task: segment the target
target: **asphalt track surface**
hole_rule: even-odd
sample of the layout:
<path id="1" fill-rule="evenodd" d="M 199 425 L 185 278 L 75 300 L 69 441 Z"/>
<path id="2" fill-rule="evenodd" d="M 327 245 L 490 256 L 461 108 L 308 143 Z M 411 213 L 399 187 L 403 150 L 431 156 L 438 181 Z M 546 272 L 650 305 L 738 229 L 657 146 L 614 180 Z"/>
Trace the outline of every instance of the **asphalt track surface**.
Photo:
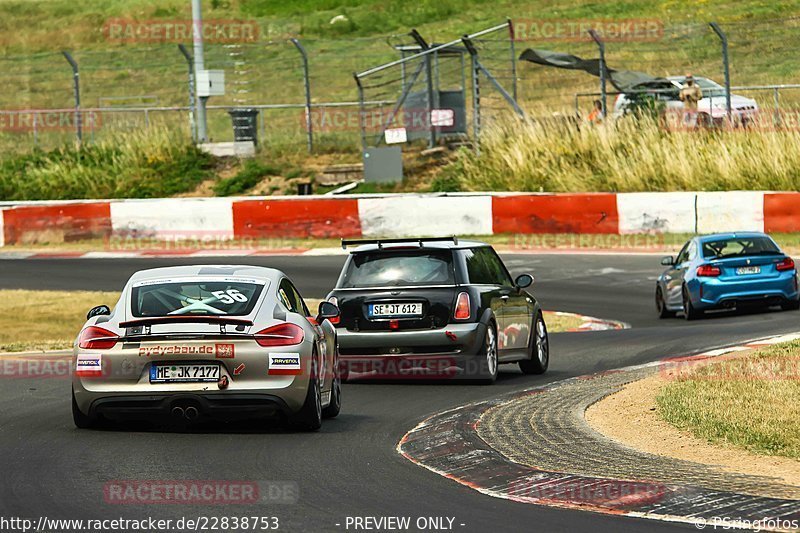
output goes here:
<path id="1" fill-rule="evenodd" d="M 537 279 L 532 291 L 546 309 L 569 311 L 630 322 L 632 330 L 558 334 L 551 336 L 551 367 L 545 376 L 522 376 L 515 367 L 503 367 L 496 385 L 488 386 L 422 382 L 345 384 L 341 416 L 327 421 L 317 434 L 298 433 L 263 425 L 208 425 L 186 432 L 147 426 L 128 426 L 96 431 L 76 430 L 71 422 L 68 379 L 4 379 L 0 388 L 0 449 L 3 459 L 0 504 L 1 517 L 173 519 L 202 516 L 277 516 L 283 531 L 346 531 L 347 517 L 400 516 L 453 518 L 455 531 L 628 532 L 694 530 L 693 526 L 515 503 L 486 496 L 412 464 L 396 454 L 395 446 L 404 433 L 430 414 L 473 401 L 578 375 L 697 352 L 760 337 L 800 330 L 800 313 L 779 311 L 723 315 L 689 323 L 681 319 L 658 320 L 653 305 L 654 280 L 661 268 L 656 256 L 572 255 L 508 255 L 504 257 L 513 274 L 531 272 Z M 336 280 L 343 256 L 296 256 L 192 259 L 70 259 L 0 260 L 0 288 L 119 290 L 133 271 L 154 266 L 194 263 L 244 263 L 280 267 L 295 280 L 304 296 L 321 298 Z M 116 480 L 232 480 L 297 482 L 300 494 L 296 504 L 194 506 L 190 505 L 119 505 L 104 502 L 103 484 Z"/>

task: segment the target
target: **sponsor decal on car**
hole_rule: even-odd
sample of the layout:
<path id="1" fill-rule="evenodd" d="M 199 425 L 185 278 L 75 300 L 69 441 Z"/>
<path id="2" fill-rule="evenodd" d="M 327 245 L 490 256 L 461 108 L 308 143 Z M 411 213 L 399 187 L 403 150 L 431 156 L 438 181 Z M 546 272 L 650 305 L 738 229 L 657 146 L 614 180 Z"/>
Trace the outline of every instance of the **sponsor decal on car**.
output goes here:
<path id="1" fill-rule="evenodd" d="M 156 356 L 183 355 L 215 355 L 216 358 L 235 358 L 235 344 L 228 344 L 200 345 L 196 346 L 188 345 L 167 345 L 143 346 L 139 348 L 138 355 L 147 357 Z"/>
<path id="2" fill-rule="evenodd" d="M 235 351 L 234 344 L 215 344 L 216 354 L 216 358 L 235 358 Z"/>
<path id="3" fill-rule="evenodd" d="M 245 365 L 243 362 L 236 367 L 234 368 L 233 373 L 234 376 L 240 375 L 243 370 L 245 369 Z"/>
<path id="4" fill-rule="evenodd" d="M 300 375 L 302 372 L 299 353 L 269 353 L 268 375 Z"/>
<path id="5" fill-rule="evenodd" d="M 94 377 L 102 375 L 102 356 L 99 354 L 83 354 L 77 356 L 75 371 L 75 375 L 82 377 Z"/>

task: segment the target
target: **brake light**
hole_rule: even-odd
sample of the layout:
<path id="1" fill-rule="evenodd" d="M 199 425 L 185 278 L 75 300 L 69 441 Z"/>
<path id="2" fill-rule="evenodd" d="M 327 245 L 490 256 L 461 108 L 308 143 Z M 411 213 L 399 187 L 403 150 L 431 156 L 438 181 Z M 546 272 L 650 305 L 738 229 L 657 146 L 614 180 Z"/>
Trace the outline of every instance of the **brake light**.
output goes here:
<path id="1" fill-rule="evenodd" d="M 284 323 L 264 329 L 255 334 L 255 339 L 258 344 L 263 347 L 289 346 L 301 343 L 304 339 L 304 332 L 302 328 L 292 323 Z"/>
<path id="2" fill-rule="evenodd" d="M 462 292 L 458 295 L 455 308 L 454 317 L 456 319 L 469 319 L 471 314 L 470 307 L 470 303 L 469 294 L 466 292 Z"/>
<path id="3" fill-rule="evenodd" d="M 776 264 L 776 269 L 779 271 L 784 271 L 791 270 L 795 269 L 795 263 L 792 258 L 788 257 L 781 261 Z"/>
<path id="4" fill-rule="evenodd" d="M 712 265 L 702 265 L 696 269 L 697 276 L 704 277 L 715 277 L 720 275 L 721 271 L 719 267 Z"/>
<path id="5" fill-rule="evenodd" d="M 79 349 L 91 349 L 102 350 L 114 348 L 120 337 L 116 334 L 103 328 L 95 326 L 91 326 L 84 329 L 80 334 L 78 340 Z"/>
<path id="6" fill-rule="evenodd" d="M 341 317 L 341 315 L 337 315 L 339 316 L 333 317 L 328 319 L 331 323 L 335 325 L 339 324 Z M 329 297 L 327 301 L 337 306 L 338 308 L 338 298 L 334 296 L 330 297 Z"/>

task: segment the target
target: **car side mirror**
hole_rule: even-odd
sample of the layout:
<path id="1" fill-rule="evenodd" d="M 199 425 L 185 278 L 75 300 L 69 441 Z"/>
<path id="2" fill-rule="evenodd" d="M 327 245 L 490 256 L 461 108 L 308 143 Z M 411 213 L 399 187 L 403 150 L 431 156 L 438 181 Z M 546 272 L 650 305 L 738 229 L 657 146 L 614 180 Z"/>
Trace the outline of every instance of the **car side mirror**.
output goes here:
<path id="1" fill-rule="evenodd" d="M 515 280 L 515 284 L 516 288 L 521 289 L 531 286 L 534 282 L 533 276 L 526 274 L 520 274 Z"/>
<path id="2" fill-rule="evenodd" d="M 330 319 L 338 317 L 340 313 L 339 307 L 332 303 L 327 301 L 324 301 L 319 304 L 317 321 L 320 322 L 325 319 Z"/>
<path id="3" fill-rule="evenodd" d="M 110 315 L 111 313 L 110 308 L 106 305 L 100 305 L 93 308 L 86 314 L 87 320 L 93 317 L 103 315 Z"/>
<path id="4" fill-rule="evenodd" d="M 675 264 L 675 260 L 673 256 L 666 256 L 661 258 L 661 265 L 666 266 L 671 266 Z"/>

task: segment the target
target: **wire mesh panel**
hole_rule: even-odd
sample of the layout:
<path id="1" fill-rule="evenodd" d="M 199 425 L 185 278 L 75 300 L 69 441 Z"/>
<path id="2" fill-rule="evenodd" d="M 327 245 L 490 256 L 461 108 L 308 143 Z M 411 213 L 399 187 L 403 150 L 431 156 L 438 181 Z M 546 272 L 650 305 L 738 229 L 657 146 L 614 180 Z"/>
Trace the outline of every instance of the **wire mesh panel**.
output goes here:
<path id="1" fill-rule="evenodd" d="M 355 75 L 361 105 L 360 124 L 363 148 L 378 147 L 388 144 L 424 140 L 431 146 L 448 137 L 464 137 L 478 131 L 477 126 L 481 120 L 491 121 L 511 107 L 516 91 L 516 60 L 510 22 L 442 44 L 429 43 L 414 31 L 410 42 L 395 42 L 394 46 L 400 55 L 398 59 L 359 73 Z"/>

